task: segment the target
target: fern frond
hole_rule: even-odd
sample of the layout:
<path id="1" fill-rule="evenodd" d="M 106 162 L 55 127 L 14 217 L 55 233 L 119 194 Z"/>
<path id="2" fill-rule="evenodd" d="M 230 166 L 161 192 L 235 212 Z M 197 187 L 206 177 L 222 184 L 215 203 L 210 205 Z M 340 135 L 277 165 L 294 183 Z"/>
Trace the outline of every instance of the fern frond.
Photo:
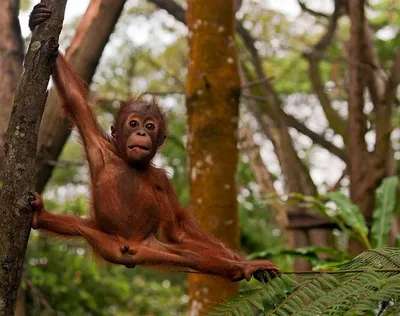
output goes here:
<path id="1" fill-rule="evenodd" d="M 264 311 L 264 305 L 262 301 L 266 300 L 270 302 L 278 302 L 294 289 L 299 283 L 291 276 L 283 275 L 280 277 L 276 278 L 259 288 L 254 289 L 241 292 L 239 296 L 230 299 L 221 305 L 214 308 L 214 311 L 208 315 L 213 316 L 241 315 L 246 316 L 252 314 L 251 310 L 254 308 L 260 311 Z"/>
<path id="2" fill-rule="evenodd" d="M 398 248 L 394 248 L 386 247 L 388 248 L 374 249 L 370 249 L 362 253 L 347 263 L 340 265 L 340 269 L 346 270 L 349 269 L 372 268 L 378 269 L 385 268 L 400 268 L 400 251 Z"/>
<path id="3" fill-rule="evenodd" d="M 231 299 L 218 307 L 212 315 L 252 315 L 254 310 L 262 311 L 266 315 L 277 316 L 302 316 L 331 315 L 335 316 L 352 315 L 400 315 L 400 253 L 400 249 L 392 248 L 385 248 L 366 251 L 347 263 L 342 265 L 336 271 L 302 273 L 289 275 L 284 273 L 260 288 L 242 293 L 239 297 Z"/>

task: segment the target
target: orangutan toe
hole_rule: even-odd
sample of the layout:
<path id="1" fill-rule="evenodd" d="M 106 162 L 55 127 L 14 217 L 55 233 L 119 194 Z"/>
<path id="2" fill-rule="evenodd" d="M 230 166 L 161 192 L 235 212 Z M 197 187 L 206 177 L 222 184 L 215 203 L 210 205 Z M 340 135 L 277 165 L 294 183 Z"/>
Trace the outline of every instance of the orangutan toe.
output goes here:
<path id="1" fill-rule="evenodd" d="M 279 276 L 280 274 L 278 270 L 258 270 L 253 273 L 253 277 L 258 281 L 262 283 L 266 283 Z"/>

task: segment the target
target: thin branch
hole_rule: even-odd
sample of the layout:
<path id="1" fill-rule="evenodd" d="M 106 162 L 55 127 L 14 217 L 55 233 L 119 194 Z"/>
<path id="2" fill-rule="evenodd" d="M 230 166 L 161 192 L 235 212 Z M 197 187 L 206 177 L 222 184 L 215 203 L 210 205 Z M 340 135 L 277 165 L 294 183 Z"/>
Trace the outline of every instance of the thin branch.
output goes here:
<path id="1" fill-rule="evenodd" d="M 329 18 L 329 15 L 328 15 L 324 13 L 313 10 L 307 7 L 307 6 L 302 0 L 298 0 L 298 3 L 301 8 L 303 11 L 308 13 L 316 17 Z"/>
<path id="2" fill-rule="evenodd" d="M 147 91 L 142 94 L 146 95 L 161 96 L 166 96 L 174 94 L 184 95 L 186 93 L 182 91 L 164 91 L 166 92 L 160 91 Z"/>
<path id="3" fill-rule="evenodd" d="M 257 182 L 260 188 L 260 196 L 266 196 L 269 194 L 277 194 L 273 184 L 273 181 L 271 175 L 260 154 L 260 148 L 254 141 L 253 136 L 253 132 L 249 126 L 242 126 L 239 130 L 239 143 L 241 147 L 248 155 L 249 159 L 250 166 L 257 180 Z M 282 205 L 273 201 L 271 205 L 275 213 L 275 218 L 276 222 L 282 230 L 284 234 L 285 240 L 288 240 L 287 232 L 285 230 L 288 226 L 288 220 L 286 208 Z"/>
<path id="4" fill-rule="evenodd" d="M 387 154 L 390 146 L 390 137 L 393 127 L 391 121 L 393 104 L 394 104 L 398 87 L 400 83 L 400 48 L 398 48 L 393 62 L 389 78 L 386 85 L 383 98 L 376 110 L 376 142 L 374 152 L 376 168 L 385 168 L 385 163 L 389 155 Z"/>
<path id="5" fill-rule="evenodd" d="M 364 46 L 365 44 L 364 53 L 365 61 L 367 64 L 366 73 L 369 79 L 367 84 L 370 97 L 374 107 L 373 113 L 375 114 L 379 106 L 384 94 L 386 77 L 384 71 L 380 65 L 379 60 L 376 53 L 374 42 L 374 31 L 372 27 L 371 27 L 366 20 L 364 23 Z"/>
<path id="6" fill-rule="evenodd" d="M 33 283 L 30 278 L 26 275 L 24 275 L 23 280 L 26 284 L 30 290 L 34 298 L 38 300 L 40 304 L 44 306 L 46 312 L 53 313 L 57 312 L 56 311 L 49 303 L 45 297 L 45 296 Z"/>
<path id="7" fill-rule="evenodd" d="M 242 93 L 241 96 L 242 98 L 249 99 L 253 99 L 253 100 L 266 102 L 267 101 L 266 97 L 257 95 L 249 94 Z"/>
<path id="8" fill-rule="evenodd" d="M 150 65 L 157 69 L 158 70 L 162 69 L 164 71 L 171 77 L 182 87 L 186 86 L 185 85 L 180 78 L 176 75 L 172 73 L 164 66 L 158 62 L 156 61 L 148 55 L 147 54 L 147 58 L 146 58 Z"/>
<path id="9" fill-rule="evenodd" d="M 346 165 L 346 167 L 343 171 L 341 176 L 340 177 L 333 186 L 329 187 L 327 191 L 330 192 L 338 190 L 340 186 L 340 182 L 348 175 L 348 168 Z"/>
<path id="10" fill-rule="evenodd" d="M 400 47 L 398 47 L 396 51 L 395 57 L 392 66 L 390 74 L 390 76 L 386 85 L 385 93 L 384 95 L 383 102 L 381 103 L 393 104 L 395 100 L 397 89 L 400 83 Z"/>
<path id="11" fill-rule="evenodd" d="M 152 3 L 158 7 L 165 10 L 170 14 L 175 17 L 175 19 L 183 23 L 184 24 L 186 24 L 185 10 L 177 3 L 175 1 L 167 0 L 150 0 L 148 1 Z"/>
<path id="12" fill-rule="evenodd" d="M 261 79 L 250 82 L 246 84 L 241 85 L 241 88 L 249 88 L 266 82 L 267 81 L 271 81 L 275 79 L 272 75 L 271 77 Z"/>
<path id="13" fill-rule="evenodd" d="M 80 162 L 69 161 L 57 160 L 49 160 L 44 163 L 46 163 L 51 166 L 58 167 L 68 168 L 71 167 L 79 167 L 84 166 L 84 163 Z"/>
<path id="14" fill-rule="evenodd" d="M 366 269 L 348 269 L 344 270 L 326 271 L 282 271 L 281 274 L 293 274 L 302 275 L 321 274 L 338 274 L 359 273 L 368 273 L 372 272 L 383 273 L 400 273 L 400 268 L 375 269 L 371 269 L 370 268 Z"/>
<path id="15" fill-rule="evenodd" d="M 343 137 L 345 143 L 347 142 L 348 138 L 347 124 L 345 119 L 338 114 L 336 110 L 332 106 L 331 101 L 325 90 L 325 86 L 321 74 L 319 66 L 321 60 L 324 56 L 327 49 L 332 43 L 339 19 L 343 13 L 342 9 L 343 5 L 342 1 L 335 1 L 335 9 L 333 13 L 329 18 L 329 23 L 325 33 L 321 37 L 319 41 L 308 52 L 304 52 L 304 57 L 309 61 L 309 76 L 313 89 L 319 100 L 326 117 L 332 129 L 337 133 Z"/>
<path id="16" fill-rule="evenodd" d="M 327 150 L 331 153 L 335 155 L 347 163 L 348 161 L 348 156 L 345 148 L 340 148 L 335 145 L 330 141 L 326 140 L 324 136 L 315 132 L 311 130 L 302 123 L 292 116 L 283 111 L 282 115 L 283 115 L 285 120 L 289 126 L 291 126 L 297 130 L 301 133 L 307 136 L 312 139 L 314 143 L 319 145 L 323 148 Z"/>
<path id="17" fill-rule="evenodd" d="M 340 148 L 324 138 L 324 136 L 317 133 L 311 130 L 302 123 L 292 116 L 288 114 L 282 109 L 281 114 L 285 122 L 290 126 L 294 128 L 301 133 L 311 138 L 313 142 L 319 145 L 327 150 L 341 159 L 345 162 L 349 161 L 346 153 L 345 149 Z M 266 102 L 266 99 L 267 98 L 255 95 L 242 94 L 241 97 L 257 100 L 257 101 Z"/>

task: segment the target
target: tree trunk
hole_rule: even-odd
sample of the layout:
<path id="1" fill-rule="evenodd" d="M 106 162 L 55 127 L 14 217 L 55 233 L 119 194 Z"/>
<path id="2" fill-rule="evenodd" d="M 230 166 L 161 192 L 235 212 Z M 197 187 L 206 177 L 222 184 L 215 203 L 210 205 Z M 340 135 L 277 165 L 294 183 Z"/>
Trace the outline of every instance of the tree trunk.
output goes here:
<path id="1" fill-rule="evenodd" d="M 112 33 L 121 13 L 126 0 L 92 0 L 85 14 L 82 18 L 79 24 L 74 37 L 69 47 L 66 52 L 66 58 L 80 77 L 89 85 L 90 84 L 104 49 Z M 60 108 L 58 95 L 55 89 L 51 89 L 47 102 L 43 118 L 43 123 L 40 129 L 38 149 L 37 178 L 36 190 L 41 193 L 50 177 L 55 164 L 49 164 L 48 161 L 56 161 L 61 153 L 63 147 L 68 139 L 71 132 L 70 124 L 63 117 Z"/>
<path id="2" fill-rule="evenodd" d="M 366 215 L 370 215 L 374 205 L 374 191 L 375 187 L 371 186 L 370 178 L 374 173 L 373 167 L 365 140 L 365 135 L 367 131 L 367 120 L 364 111 L 364 91 L 369 79 L 369 72 L 365 66 L 365 55 L 364 22 L 365 18 L 364 13 L 365 0 L 355 0 L 349 2 L 349 14 L 351 22 L 350 39 L 349 66 L 349 129 L 350 133 L 349 138 L 349 147 L 350 151 L 349 158 L 350 190 L 350 194 L 352 199 Z"/>
<path id="3" fill-rule="evenodd" d="M 50 19 L 35 30 L 24 62 L 24 71 L 15 96 L 14 105 L 6 135 L 3 177 L 3 188 L 0 195 L 0 315 L 13 315 L 15 307 L 27 243 L 33 216 L 29 202 L 33 195 L 35 179 L 35 175 L 32 171 L 35 167 L 35 156 L 39 127 L 47 95 L 46 91 L 50 76 L 53 70 L 58 47 L 58 39 L 62 26 L 66 0 L 61 1 L 49 0 L 45 3 L 54 10 Z"/>
<path id="4" fill-rule="evenodd" d="M 243 151 L 248 155 L 250 167 L 255 175 L 258 184 L 260 188 L 260 195 L 264 200 L 268 194 L 277 194 L 271 176 L 267 167 L 262 159 L 259 146 L 255 142 L 253 138 L 253 132 L 249 126 L 242 126 L 239 131 L 240 144 Z M 276 224 L 282 232 L 284 243 L 286 245 L 290 244 L 291 242 L 287 233 L 288 219 L 285 206 L 278 202 L 272 202 L 271 206 L 274 216 Z"/>
<path id="5" fill-rule="evenodd" d="M 26 295 L 26 291 L 21 287 L 19 287 L 18 296 L 16 304 L 16 307 L 14 316 L 29 316 L 28 308 L 27 304 Z"/>
<path id="6" fill-rule="evenodd" d="M 238 156 L 237 141 L 238 105 L 240 90 L 240 86 L 234 37 L 234 0 L 207 1 L 201 0 L 189 0 L 186 19 L 189 29 L 189 65 L 186 89 L 188 121 L 188 143 L 190 166 L 191 207 L 195 210 L 195 215 L 204 229 L 226 242 L 229 246 L 237 249 L 239 245 L 239 230 L 236 181 L 235 180 Z M 190 309 L 190 315 L 203 315 L 210 311 L 211 307 L 237 291 L 238 285 L 216 277 L 207 277 L 199 275 L 190 275 L 189 280 L 189 293 L 191 298 Z"/>
<path id="7" fill-rule="evenodd" d="M 18 17 L 19 11 L 19 0 L 2 0 L 0 3 L 0 70 L 1 77 L 0 96 L 0 148 L 2 149 L 4 145 L 5 135 L 12 107 L 15 89 L 16 89 L 22 71 L 22 67 L 24 48 Z M 2 163 L 4 155 L 3 150 L 0 150 L 0 170 L 2 170 Z M 0 172 L 0 182 L 2 177 Z"/>

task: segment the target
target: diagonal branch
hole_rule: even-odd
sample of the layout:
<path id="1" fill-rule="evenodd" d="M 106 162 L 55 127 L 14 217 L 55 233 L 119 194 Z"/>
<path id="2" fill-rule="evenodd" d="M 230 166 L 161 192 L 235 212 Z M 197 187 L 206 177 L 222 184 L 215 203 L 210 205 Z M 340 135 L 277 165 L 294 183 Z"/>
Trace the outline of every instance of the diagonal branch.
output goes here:
<path id="1" fill-rule="evenodd" d="M 296 118 L 288 114 L 282 109 L 281 114 L 286 124 L 294 128 L 299 132 L 309 137 L 314 143 L 319 145 L 323 148 L 327 150 L 331 153 L 335 155 L 347 163 L 348 161 L 348 157 L 345 149 L 340 148 L 336 146 L 330 141 L 326 140 L 324 136 L 315 132 L 310 129 Z M 242 98 L 251 99 L 261 102 L 266 102 L 266 99 L 264 97 L 255 95 L 250 95 L 242 93 L 241 96 Z M 254 113 L 254 105 L 252 106 L 248 103 L 246 104 L 252 107 L 252 112 Z"/>
<path id="2" fill-rule="evenodd" d="M 301 133 L 309 137 L 314 143 L 319 145 L 323 148 L 327 150 L 331 153 L 335 155 L 347 163 L 348 161 L 348 156 L 346 150 L 338 147 L 331 142 L 327 140 L 324 136 L 313 131 L 307 127 L 301 122 L 294 117 L 290 115 L 285 112 L 282 113 L 287 124 L 291 126 Z"/>
<path id="3" fill-rule="evenodd" d="M 345 119 L 338 114 L 336 110 L 332 106 L 331 101 L 325 90 L 325 86 L 321 75 L 319 65 L 327 49 L 331 44 L 337 27 L 338 21 L 344 10 L 342 10 L 343 4 L 342 0 L 337 0 L 335 3 L 335 9 L 332 15 L 329 19 L 329 23 L 326 31 L 315 45 L 310 51 L 303 54 L 309 62 L 309 76 L 313 89 L 319 100 L 326 117 L 332 129 L 337 133 L 342 136 L 345 143 L 348 141 L 348 133 Z"/>
<path id="4" fill-rule="evenodd" d="M 389 79 L 387 83 L 383 100 L 383 103 L 388 103 L 393 104 L 395 100 L 396 96 L 397 89 L 400 83 L 400 47 L 398 47 L 396 51 L 395 57 L 393 62 Z"/>
<path id="5" fill-rule="evenodd" d="M 324 13 L 320 12 L 310 9 L 302 0 L 298 0 L 298 3 L 301 8 L 303 11 L 308 13 L 316 17 L 330 18 L 328 17 L 330 16 Z"/>
<path id="6" fill-rule="evenodd" d="M 285 186 L 288 192 L 298 192 L 311 195 L 315 194 L 316 190 L 315 186 L 305 166 L 298 156 L 295 150 L 287 127 L 282 116 L 282 109 L 278 107 L 278 122 L 268 114 L 267 110 L 270 106 L 270 98 L 257 96 L 264 102 L 258 102 L 254 99 L 248 99 L 246 105 L 249 110 L 257 120 L 266 136 L 270 139 L 274 146 L 275 151 L 279 161 L 285 181 Z M 240 64 L 239 68 L 242 82 L 245 87 L 247 86 L 248 81 L 245 67 Z M 249 95 L 249 88 L 242 88 L 243 96 Z"/>
<path id="7" fill-rule="evenodd" d="M 253 133 L 252 129 L 248 126 L 242 126 L 239 130 L 239 143 L 241 147 L 247 154 L 249 158 L 249 163 L 252 170 L 257 180 L 257 184 L 259 185 L 260 189 L 260 195 L 264 198 L 269 195 L 273 194 L 276 195 L 277 193 L 274 187 L 272 177 L 260 154 L 260 148 L 255 142 L 253 138 Z M 288 227 L 288 221 L 286 209 L 282 204 L 273 201 L 271 206 L 275 214 L 275 219 L 277 223 L 282 230 L 285 235 L 285 239 L 288 239 L 287 234 L 284 229 Z"/>
<path id="8" fill-rule="evenodd" d="M 400 83 L 400 48 L 398 48 L 392 65 L 390 76 L 387 82 L 383 98 L 376 110 L 376 142 L 374 151 L 376 168 L 385 168 L 385 163 L 390 146 L 390 136 L 393 127 L 391 121 L 393 103 L 395 102 L 397 90 Z"/>
<path id="9" fill-rule="evenodd" d="M 367 84 L 370 97 L 374 107 L 374 111 L 376 111 L 383 97 L 384 92 L 385 88 L 385 78 L 383 69 L 380 67 L 378 58 L 375 49 L 373 41 L 373 30 L 371 26 L 366 21 L 364 24 L 364 33 L 365 49 L 364 51 L 366 64 L 364 65 L 368 73 L 368 77 L 369 79 Z"/>
<path id="10" fill-rule="evenodd" d="M 158 7 L 165 10 L 177 20 L 183 23 L 184 24 L 186 24 L 185 9 L 173 0 L 150 0 L 148 1 L 152 3 Z"/>

